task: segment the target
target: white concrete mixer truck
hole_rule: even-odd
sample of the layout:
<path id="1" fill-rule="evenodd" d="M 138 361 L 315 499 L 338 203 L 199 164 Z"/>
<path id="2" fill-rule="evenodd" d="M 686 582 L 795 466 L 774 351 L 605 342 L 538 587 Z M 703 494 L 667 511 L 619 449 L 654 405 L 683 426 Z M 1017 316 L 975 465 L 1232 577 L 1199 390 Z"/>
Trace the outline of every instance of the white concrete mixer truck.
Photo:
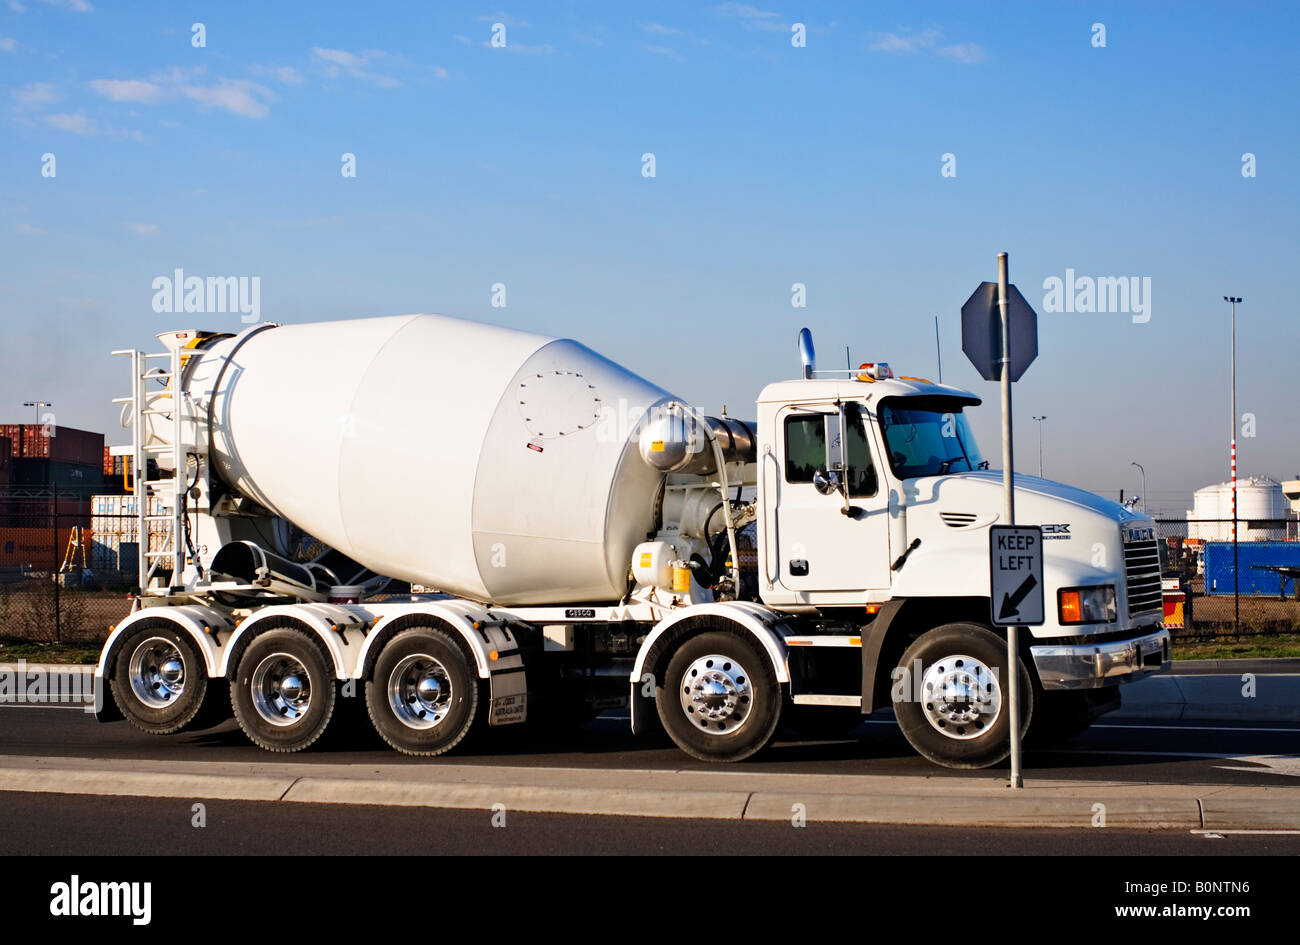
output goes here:
<path id="1" fill-rule="evenodd" d="M 579 722 L 613 706 L 628 707 L 634 732 L 660 725 L 687 755 L 711 761 L 743 760 L 769 745 L 781 727 L 808 738 L 849 733 L 872 711 L 891 708 L 913 748 L 941 766 L 995 765 L 1009 753 L 1008 672 L 1018 673 L 1021 717 L 1031 739 L 1075 734 L 1117 703 L 1119 685 L 1166 666 L 1157 544 L 1151 521 L 1107 500 L 1040 478 L 1016 477 L 1018 517 L 1044 527 L 1046 623 L 1028 633 L 1013 667 L 991 617 L 988 530 L 1001 514 L 1001 475 L 987 470 L 965 419 L 977 396 L 869 363 L 854 372 L 818 372 L 807 356 L 802 377 L 766 386 L 752 422 L 702 415 L 690 405 L 575 342 L 428 314 L 297 325 L 259 325 L 234 335 L 193 330 L 163 333 L 164 353 L 114 352 L 131 360 L 132 392 L 120 399 L 134 471 L 157 461 L 158 479 L 135 479 L 142 536 L 159 530 L 162 540 L 140 545 L 137 606 L 110 634 L 96 668 L 96 716 L 165 735 L 234 715 L 250 740 L 271 751 L 292 752 L 316 743 L 348 696 L 360 698 L 378 735 L 401 753 L 439 756 L 478 731 L 535 720 Z"/>

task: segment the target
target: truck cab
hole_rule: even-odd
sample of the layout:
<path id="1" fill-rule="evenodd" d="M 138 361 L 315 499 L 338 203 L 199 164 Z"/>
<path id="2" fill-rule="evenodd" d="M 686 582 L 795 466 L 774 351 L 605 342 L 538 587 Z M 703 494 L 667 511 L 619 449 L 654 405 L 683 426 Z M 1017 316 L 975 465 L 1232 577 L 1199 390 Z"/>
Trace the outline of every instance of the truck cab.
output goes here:
<path id="1" fill-rule="evenodd" d="M 960 723 L 988 715 L 1003 694 L 997 681 L 985 686 L 986 702 L 942 666 L 946 655 L 962 667 L 995 677 L 1006 672 L 992 620 L 988 528 L 1002 521 L 1002 473 L 989 470 L 964 414 L 981 400 L 969 392 L 914 377 L 895 377 L 887 365 L 868 364 L 849 377 L 797 379 L 770 384 L 758 397 L 757 515 L 758 587 L 763 603 L 780 611 L 862 623 L 861 711 L 892 705 L 906 733 L 921 753 L 949 764 L 954 742 L 975 740 L 983 729 Z M 1162 668 L 1169 660 L 1169 636 L 1163 628 L 1158 548 L 1153 521 L 1114 502 L 1044 478 L 1015 476 L 1017 524 L 1040 526 L 1043 532 L 1045 622 L 1031 629 L 1022 649 L 1029 701 L 1042 736 L 1072 734 L 1118 704 L 1118 685 Z M 978 752 L 957 752 L 972 762 L 985 760 Z"/>

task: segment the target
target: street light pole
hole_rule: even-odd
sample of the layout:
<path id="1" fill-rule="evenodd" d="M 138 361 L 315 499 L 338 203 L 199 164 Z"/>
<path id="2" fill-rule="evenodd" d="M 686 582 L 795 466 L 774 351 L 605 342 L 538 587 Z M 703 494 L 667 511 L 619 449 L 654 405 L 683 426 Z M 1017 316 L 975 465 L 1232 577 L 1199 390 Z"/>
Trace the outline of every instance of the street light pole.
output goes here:
<path id="1" fill-rule="evenodd" d="M 23 403 L 23 406 L 36 408 L 36 424 L 37 426 L 41 425 L 41 420 L 40 409 L 43 407 L 51 407 L 54 405 L 49 402 L 39 401 L 28 401 Z"/>
<path id="2" fill-rule="evenodd" d="M 1039 464 L 1039 477 L 1043 478 L 1044 474 L 1043 469 L 1043 443 L 1042 422 L 1048 417 L 1044 416 L 1034 416 L 1032 419 L 1038 422 L 1038 442 Z"/>
<path id="3" fill-rule="evenodd" d="M 1146 494 L 1147 494 L 1145 478 L 1145 471 L 1143 466 L 1136 462 L 1131 462 L 1131 465 L 1136 466 L 1140 470 L 1142 478 L 1142 494 L 1141 492 L 1142 509 L 1145 514 L 1146 511 Z"/>

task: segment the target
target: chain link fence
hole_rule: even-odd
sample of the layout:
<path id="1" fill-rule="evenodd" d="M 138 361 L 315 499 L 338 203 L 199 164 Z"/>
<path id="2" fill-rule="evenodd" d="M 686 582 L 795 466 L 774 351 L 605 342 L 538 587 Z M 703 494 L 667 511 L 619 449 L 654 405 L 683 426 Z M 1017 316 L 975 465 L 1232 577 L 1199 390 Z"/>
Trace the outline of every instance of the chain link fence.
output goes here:
<path id="1" fill-rule="evenodd" d="M 1223 637 L 1257 637 L 1300 632 L 1300 543 L 1297 539 L 1296 522 L 1287 520 L 1156 519 L 1167 602 L 1172 594 L 1183 594 L 1181 620 L 1168 621 L 1175 642 L 1207 642 Z"/>

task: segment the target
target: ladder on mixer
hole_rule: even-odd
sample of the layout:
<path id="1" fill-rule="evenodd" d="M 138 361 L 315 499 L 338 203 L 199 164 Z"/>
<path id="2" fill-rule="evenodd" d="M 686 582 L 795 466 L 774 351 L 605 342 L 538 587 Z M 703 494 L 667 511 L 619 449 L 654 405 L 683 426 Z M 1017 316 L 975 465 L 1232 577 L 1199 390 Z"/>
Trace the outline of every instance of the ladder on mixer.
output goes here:
<path id="1" fill-rule="evenodd" d="M 150 595 L 149 584 L 159 571 L 171 569 L 170 587 L 160 594 L 167 594 L 182 581 L 186 560 L 185 550 L 181 543 L 185 499 L 186 453 L 183 442 L 183 424 L 193 419 L 192 405 L 182 383 L 183 352 L 179 347 L 170 351 L 151 354 L 133 350 L 112 351 L 113 356 L 131 358 L 132 395 L 114 399 L 113 403 L 130 405 L 132 437 L 130 458 L 135 472 L 136 513 L 138 529 L 138 567 L 141 595 Z M 170 444 L 146 444 L 143 437 L 147 418 L 159 416 L 171 419 Z M 149 459 L 169 453 L 172 461 L 173 478 L 149 479 Z M 170 394 L 166 407 L 150 406 L 148 383 L 156 380 L 164 382 Z M 161 547 L 155 550 L 151 546 L 150 526 L 157 521 L 167 524 Z M 171 510 L 165 514 L 151 513 L 151 497 L 162 497 Z M 159 361 L 166 361 L 168 367 L 155 366 Z"/>

